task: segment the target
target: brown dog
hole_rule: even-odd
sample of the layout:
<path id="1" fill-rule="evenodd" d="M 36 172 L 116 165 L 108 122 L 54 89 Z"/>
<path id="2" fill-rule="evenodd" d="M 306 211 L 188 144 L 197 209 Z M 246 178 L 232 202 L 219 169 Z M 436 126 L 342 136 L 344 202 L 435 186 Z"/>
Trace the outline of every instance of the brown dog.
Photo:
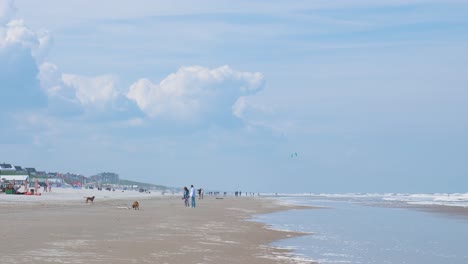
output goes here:
<path id="1" fill-rule="evenodd" d="M 91 196 L 93 197 L 83 197 L 86 198 L 86 203 L 90 202 L 93 203 L 94 203 L 94 200 L 95 196 Z"/>
<path id="2" fill-rule="evenodd" d="M 135 210 L 139 210 L 139 202 L 138 201 L 134 201 L 132 205 L 132 208 Z"/>

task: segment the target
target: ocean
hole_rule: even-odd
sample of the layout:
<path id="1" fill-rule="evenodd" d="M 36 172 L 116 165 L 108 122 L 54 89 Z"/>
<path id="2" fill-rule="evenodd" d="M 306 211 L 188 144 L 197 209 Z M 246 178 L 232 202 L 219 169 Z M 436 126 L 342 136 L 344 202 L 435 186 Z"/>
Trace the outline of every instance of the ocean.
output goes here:
<path id="1" fill-rule="evenodd" d="M 291 249 L 300 258 L 326 263 L 400 264 L 404 263 L 415 264 L 468 264 L 468 258 L 468 203 L 468 194 L 354 194 L 334 195 L 322 194 L 312 195 L 296 195 L 273 197 L 283 203 L 316 206 L 320 209 L 312 209 L 283 211 L 270 214 L 255 216 L 253 220 L 264 223 L 274 229 L 303 232 L 309 234 L 303 236 L 277 241 L 272 246 Z M 453 213 L 440 213 L 449 207 Z"/>

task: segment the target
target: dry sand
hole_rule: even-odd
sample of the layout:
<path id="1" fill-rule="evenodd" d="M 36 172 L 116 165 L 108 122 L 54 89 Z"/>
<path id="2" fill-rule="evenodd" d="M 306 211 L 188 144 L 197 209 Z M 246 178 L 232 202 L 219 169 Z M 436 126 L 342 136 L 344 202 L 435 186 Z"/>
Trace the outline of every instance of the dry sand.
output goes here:
<path id="1" fill-rule="evenodd" d="M 253 214 L 267 213 L 275 211 L 300 208 L 276 204 L 273 200 L 258 198 L 241 198 L 229 197 L 222 199 L 205 196 L 205 200 L 198 200 L 197 208 L 185 208 L 180 196 L 154 196 L 150 197 L 139 197 L 140 211 L 127 209 L 136 198 L 127 197 L 116 199 L 101 199 L 97 197 L 94 204 L 86 204 L 83 199 L 29 203 L 22 201 L 4 202 L 0 204 L 0 220 L 1 234 L 0 241 L 1 263 L 141 263 L 312 263 L 292 256 L 288 250 L 269 247 L 269 242 L 302 234 L 271 230 L 259 223 L 247 221 Z M 41 197 L 29 197 L 39 201 Z M 0 201 L 6 196 L 1 194 Z"/>

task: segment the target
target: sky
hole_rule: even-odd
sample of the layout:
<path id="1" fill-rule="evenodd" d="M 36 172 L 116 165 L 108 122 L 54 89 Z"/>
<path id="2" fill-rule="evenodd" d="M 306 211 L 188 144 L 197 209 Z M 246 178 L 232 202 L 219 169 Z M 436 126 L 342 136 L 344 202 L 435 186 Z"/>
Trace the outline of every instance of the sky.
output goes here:
<path id="1" fill-rule="evenodd" d="M 176 187 L 194 185 L 207 190 L 261 192 L 303 192 L 322 193 L 367 192 L 411 193 L 426 192 L 468 192 L 468 4 L 466 0 L 370 0 L 242 1 L 208 0 L 204 1 L 102 0 L 0 0 L 0 161 L 50 172 L 68 172 L 90 176 L 102 172 L 116 172 L 122 178 Z"/>

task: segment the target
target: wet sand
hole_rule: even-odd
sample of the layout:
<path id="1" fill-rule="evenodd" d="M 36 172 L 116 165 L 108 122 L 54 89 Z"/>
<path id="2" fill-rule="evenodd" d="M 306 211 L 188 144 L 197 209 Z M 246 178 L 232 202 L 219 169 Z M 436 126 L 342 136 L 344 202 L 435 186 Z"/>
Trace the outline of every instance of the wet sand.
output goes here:
<path id="1" fill-rule="evenodd" d="M 413 208 L 417 210 L 433 213 L 439 214 L 445 217 L 451 217 L 460 219 L 466 221 L 468 221 L 468 207 L 453 206 L 431 205 L 423 206 L 419 205 L 417 206 L 413 206 L 408 208 Z"/>
<path id="2" fill-rule="evenodd" d="M 207 197 L 203 200 L 198 200 L 197 208 L 186 208 L 179 196 L 161 196 L 159 197 L 138 198 L 141 210 L 126 209 L 135 199 L 102 200 L 96 199 L 94 204 L 86 204 L 83 199 L 73 201 L 23 204 L 23 202 L 0 204 L 0 224 L 2 232 L 0 241 L 1 263 L 172 263 L 312 263 L 292 256 L 288 250 L 268 247 L 269 242 L 302 234 L 271 230 L 259 223 L 247 221 L 252 215 L 277 211 L 302 208 L 276 204 L 273 200 L 258 198 L 241 198 L 229 197 L 222 199 Z"/>

